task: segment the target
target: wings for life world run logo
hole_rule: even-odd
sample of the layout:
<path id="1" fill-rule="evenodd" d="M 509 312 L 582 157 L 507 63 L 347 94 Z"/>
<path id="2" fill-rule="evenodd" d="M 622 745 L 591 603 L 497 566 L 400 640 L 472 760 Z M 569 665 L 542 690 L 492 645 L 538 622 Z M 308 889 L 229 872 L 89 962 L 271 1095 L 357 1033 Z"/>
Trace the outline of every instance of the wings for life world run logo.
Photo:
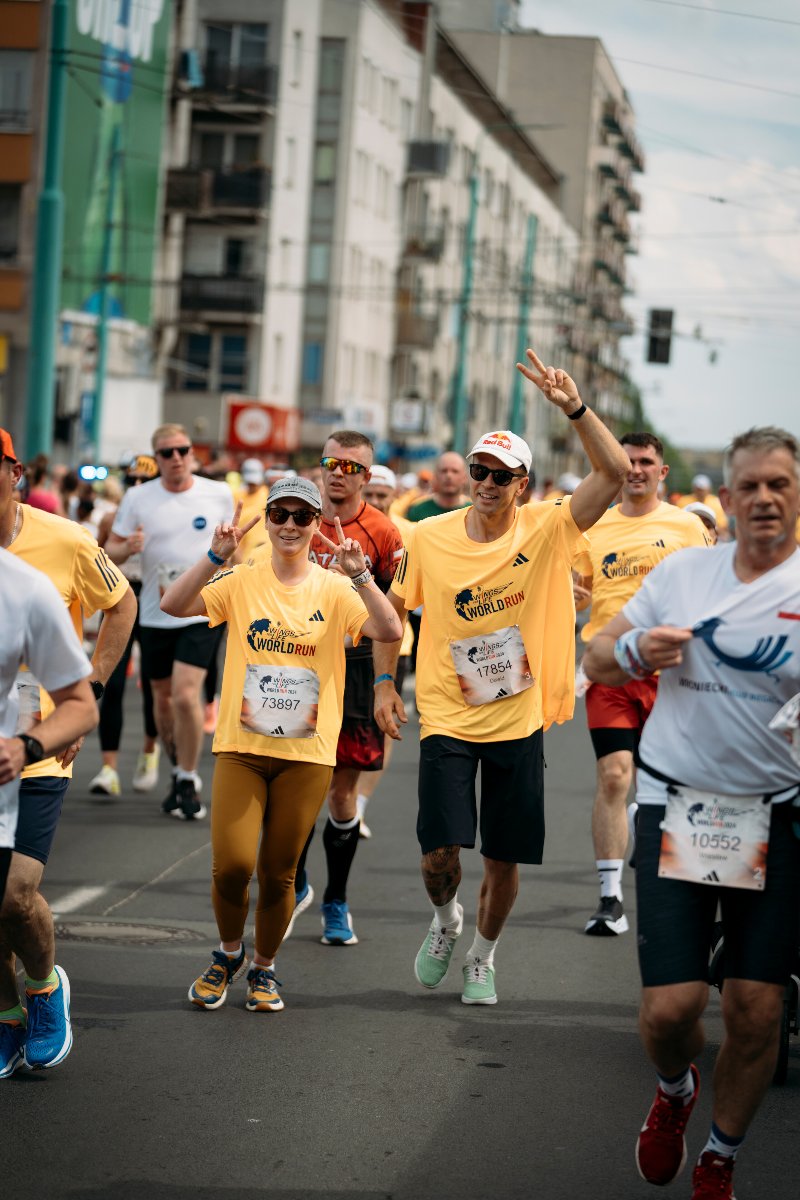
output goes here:
<path id="1" fill-rule="evenodd" d="M 247 632 L 247 643 L 255 653 L 272 652 L 305 656 L 315 656 L 317 646 L 292 640 L 309 637 L 309 633 L 300 633 L 273 621 L 267 617 L 252 620 Z"/>
<path id="2" fill-rule="evenodd" d="M 612 580 L 624 577 L 638 577 L 648 575 L 653 568 L 653 564 L 643 561 L 638 557 L 626 555 L 622 553 L 613 552 L 605 556 L 602 561 L 601 568 L 602 573 L 605 578 Z"/>
<path id="3" fill-rule="evenodd" d="M 456 594 L 454 601 L 455 610 L 459 617 L 468 622 L 484 616 L 515 607 L 524 600 L 524 589 L 510 594 L 505 594 L 512 585 L 508 582 L 502 586 L 491 588 L 474 587 L 465 589 Z"/>

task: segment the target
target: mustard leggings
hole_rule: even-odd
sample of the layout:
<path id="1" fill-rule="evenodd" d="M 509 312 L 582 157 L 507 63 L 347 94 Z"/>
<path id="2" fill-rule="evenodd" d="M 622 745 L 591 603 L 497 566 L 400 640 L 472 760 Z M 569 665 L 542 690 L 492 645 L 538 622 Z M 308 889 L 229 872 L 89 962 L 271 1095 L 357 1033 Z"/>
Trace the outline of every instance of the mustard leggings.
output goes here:
<path id="1" fill-rule="evenodd" d="M 217 754 L 212 789 L 211 829 L 212 849 L 212 901 L 222 942 L 235 942 L 242 938 L 249 907 L 249 883 L 256 868 L 259 888 L 255 917 L 255 950 L 267 960 L 276 956 L 295 904 L 294 881 L 297 862 L 326 797 L 333 771 L 332 767 L 259 755 L 224 752 Z"/>

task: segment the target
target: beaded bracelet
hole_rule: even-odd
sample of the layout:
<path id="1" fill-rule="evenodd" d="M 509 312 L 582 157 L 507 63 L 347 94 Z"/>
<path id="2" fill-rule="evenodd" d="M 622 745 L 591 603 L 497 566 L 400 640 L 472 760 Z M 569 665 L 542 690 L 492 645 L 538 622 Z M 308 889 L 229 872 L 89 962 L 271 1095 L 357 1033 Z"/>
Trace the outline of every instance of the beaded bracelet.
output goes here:
<path id="1" fill-rule="evenodd" d="M 226 560 L 218 555 L 209 548 L 207 555 L 212 564 L 216 566 L 223 566 Z"/>
<path id="2" fill-rule="evenodd" d="M 372 581 L 372 575 L 368 568 L 365 567 L 360 573 L 353 577 L 351 577 L 351 581 L 354 587 L 358 588 L 362 588 Z"/>

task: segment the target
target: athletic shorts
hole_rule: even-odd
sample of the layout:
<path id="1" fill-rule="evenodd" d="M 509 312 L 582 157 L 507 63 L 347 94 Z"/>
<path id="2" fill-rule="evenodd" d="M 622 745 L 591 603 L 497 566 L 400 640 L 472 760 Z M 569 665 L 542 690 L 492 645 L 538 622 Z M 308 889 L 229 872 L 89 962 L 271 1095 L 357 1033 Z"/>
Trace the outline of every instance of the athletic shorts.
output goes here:
<path id="1" fill-rule="evenodd" d="M 347 657 L 346 663 L 343 708 L 343 720 L 337 747 L 336 766 L 364 771 L 377 771 L 382 769 L 384 756 L 384 735 L 374 718 L 374 670 L 371 656 Z"/>
<path id="2" fill-rule="evenodd" d="M 143 670 L 150 680 L 161 680 L 171 676 L 175 661 L 207 670 L 216 653 L 224 631 L 224 625 L 212 629 L 205 623 L 200 622 L 173 629 L 166 629 L 151 627 L 140 627 L 140 641 Z"/>
<path id="3" fill-rule="evenodd" d="M 444 735 L 430 735 L 420 742 L 417 836 L 423 855 L 443 847 L 457 845 L 469 848 L 475 847 L 478 816 L 475 784 L 479 765 L 481 769 L 480 823 L 481 853 L 488 858 L 511 863 L 539 864 L 542 860 L 545 827 L 543 734 L 541 728 L 526 738 L 493 742 L 471 742 Z"/>
<path id="4" fill-rule="evenodd" d="M 764 892 L 721 887 L 658 877 L 658 865 L 664 809 L 660 804 L 641 803 L 637 815 L 636 872 L 639 965 L 643 986 L 650 987 L 707 979 L 713 926 L 719 901 L 725 938 L 722 971 L 723 978 L 735 978 L 785 985 L 798 955 L 800 896 L 800 840 L 792 829 L 793 806 L 788 802 L 773 804 Z"/>
<path id="5" fill-rule="evenodd" d="M 597 759 L 621 750 L 635 751 L 645 723 L 654 704 L 657 688 L 657 680 L 651 677 L 641 680 L 633 679 L 623 686 L 616 688 L 594 682 L 586 693 L 585 699 L 588 727 Z"/>
<path id="6" fill-rule="evenodd" d="M 46 864 L 51 850 L 62 809 L 63 801 L 70 781 L 69 777 L 53 776 L 22 778 L 19 793 L 19 813 L 15 841 L 15 851 Z"/>

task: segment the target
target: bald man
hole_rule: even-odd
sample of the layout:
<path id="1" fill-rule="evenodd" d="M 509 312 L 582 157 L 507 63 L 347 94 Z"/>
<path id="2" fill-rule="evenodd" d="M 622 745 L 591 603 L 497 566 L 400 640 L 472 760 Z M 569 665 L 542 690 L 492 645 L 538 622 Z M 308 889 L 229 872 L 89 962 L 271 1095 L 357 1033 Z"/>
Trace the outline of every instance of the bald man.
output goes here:
<path id="1" fill-rule="evenodd" d="M 412 505 L 406 514 L 406 518 L 412 522 L 418 522 L 428 517 L 441 515 L 467 506 L 471 503 L 466 494 L 467 484 L 466 461 L 456 452 L 449 451 L 442 454 L 437 461 L 434 476 L 431 496 Z"/>

